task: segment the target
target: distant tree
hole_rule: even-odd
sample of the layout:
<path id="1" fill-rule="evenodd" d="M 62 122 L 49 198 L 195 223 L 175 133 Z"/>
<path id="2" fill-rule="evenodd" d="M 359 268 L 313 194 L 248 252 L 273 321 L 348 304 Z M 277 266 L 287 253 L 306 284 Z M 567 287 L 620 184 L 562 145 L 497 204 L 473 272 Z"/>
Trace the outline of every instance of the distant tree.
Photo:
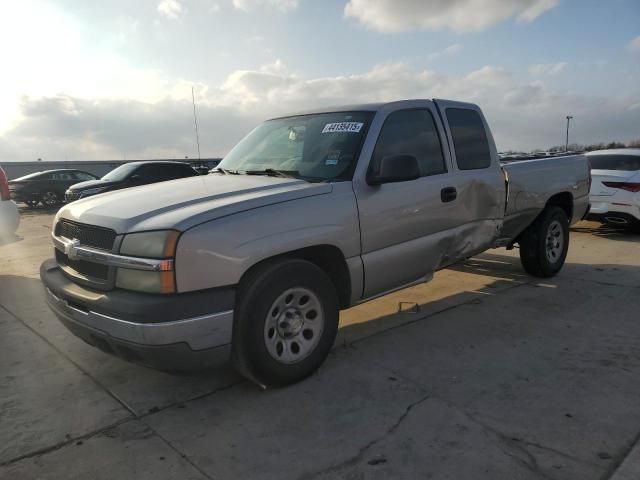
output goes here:
<path id="1" fill-rule="evenodd" d="M 633 140 L 628 143 L 628 147 L 633 148 L 640 148 L 640 139 L 636 139 L 634 140 Z"/>
<path id="2" fill-rule="evenodd" d="M 591 144 L 586 146 L 585 149 L 587 151 L 591 151 L 602 150 L 606 148 L 605 144 L 603 142 L 599 142 L 601 143 Z"/>
<path id="3" fill-rule="evenodd" d="M 608 149 L 625 148 L 625 144 L 620 142 L 613 141 L 613 142 L 608 143 L 606 147 Z"/>

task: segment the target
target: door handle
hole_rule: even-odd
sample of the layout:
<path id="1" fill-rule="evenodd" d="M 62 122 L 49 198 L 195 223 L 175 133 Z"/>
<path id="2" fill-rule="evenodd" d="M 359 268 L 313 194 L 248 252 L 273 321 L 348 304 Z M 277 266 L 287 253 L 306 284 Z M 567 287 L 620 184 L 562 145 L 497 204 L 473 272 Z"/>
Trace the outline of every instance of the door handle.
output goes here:
<path id="1" fill-rule="evenodd" d="M 441 201 L 444 203 L 450 202 L 456 199 L 457 197 L 457 191 L 455 187 L 446 187 L 441 190 Z"/>

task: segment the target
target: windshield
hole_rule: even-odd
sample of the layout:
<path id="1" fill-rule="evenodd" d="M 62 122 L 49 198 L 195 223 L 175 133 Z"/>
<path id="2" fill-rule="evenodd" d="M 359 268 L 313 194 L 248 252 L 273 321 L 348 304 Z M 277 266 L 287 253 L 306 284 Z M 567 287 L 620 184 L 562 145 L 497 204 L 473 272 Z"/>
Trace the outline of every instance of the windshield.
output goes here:
<path id="1" fill-rule="evenodd" d="M 122 165 L 111 171 L 101 178 L 101 180 L 110 181 L 121 181 L 128 177 L 133 171 L 137 169 L 139 165 L 134 163 L 130 163 Z"/>
<path id="2" fill-rule="evenodd" d="M 350 178 L 373 112 L 340 112 L 289 117 L 266 121 L 251 132 L 224 158 L 218 166 L 221 170 L 244 173 L 272 172 L 277 171 L 309 181 L 319 181 Z"/>

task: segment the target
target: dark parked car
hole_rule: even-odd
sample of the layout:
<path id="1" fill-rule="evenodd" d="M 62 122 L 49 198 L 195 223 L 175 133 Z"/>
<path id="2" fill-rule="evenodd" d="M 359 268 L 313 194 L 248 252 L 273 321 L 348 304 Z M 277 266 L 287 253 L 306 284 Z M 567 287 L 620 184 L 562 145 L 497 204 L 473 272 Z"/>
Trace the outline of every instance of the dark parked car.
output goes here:
<path id="1" fill-rule="evenodd" d="M 48 207 L 52 207 L 59 203 L 63 202 L 65 197 L 65 192 L 71 185 L 90 180 L 95 180 L 99 177 L 83 171 L 71 169 L 57 169 L 34 173 L 9 181 L 9 186 L 11 194 L 13 200 L 23 202 L 32 207 L 40 203 Z"/>
<path id="2" fill-rule="evenodd" d="M 75 184 L 68 189 L 65 196 L 67 203 L 101 193 L 137 186 L 199 175 L 190 165 L 182 162 L 150 161 L 148 162 L 131 162 L 118 167 L 99 179 Z"/>

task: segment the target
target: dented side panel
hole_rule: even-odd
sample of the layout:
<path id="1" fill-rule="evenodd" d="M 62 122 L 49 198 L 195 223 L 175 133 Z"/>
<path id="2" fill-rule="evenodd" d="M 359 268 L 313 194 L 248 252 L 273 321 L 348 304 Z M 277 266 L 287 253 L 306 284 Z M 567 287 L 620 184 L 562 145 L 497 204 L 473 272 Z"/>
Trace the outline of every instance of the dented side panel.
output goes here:
<path id="1" fill-rule="evenodd" d="M 435 271 L 459 260 L 475 254 L 492 246 L 501 227 L 504 210 L 505 194 L 504 180 L 491 134 L 487 133 L 491 149 L 491 165 L 483 170 L 462 171 L 457 168 L 454 155 L 450 148 L 452 143 L 449 132 L 441 120 L 441 113 L 434 102 L 420 100 L 387 105 L 379 111 L 370 129 L 353 182 L 358 204 L 361 231 L 362 257 L 365 275 L 364 298 L 372 297 L 418 280 L 430 278 Z M 447 166 L 446 173 L 400 183 L 371 186 L 366 183 L 366 172 L 379 134 L 388 115 L 399 109 L 428 108 L 435 118 Z M 441 196 L 441 189 L 454 187 L 457 195 L 454 201 L 444 202 Z M 479 112 L 478 106 L 455 103 L 456 107 L 469 108 Z"/>
<path id="2" fill-rule="evenodd" d="M 554 195 L 561 194 L 571 195 L 573 206 L 572 224 L 582 219 L 588 209 L 589 201 L 589 167 L 586 157 L 582 155 L 572 156 L 507 163 L 503 167 L 508 174 L 509 182 L 509 198 L 505 214 L 505 223 L 501 237 L 515 239 L 537 216 L 545 207 L 547 203 Z"/>

